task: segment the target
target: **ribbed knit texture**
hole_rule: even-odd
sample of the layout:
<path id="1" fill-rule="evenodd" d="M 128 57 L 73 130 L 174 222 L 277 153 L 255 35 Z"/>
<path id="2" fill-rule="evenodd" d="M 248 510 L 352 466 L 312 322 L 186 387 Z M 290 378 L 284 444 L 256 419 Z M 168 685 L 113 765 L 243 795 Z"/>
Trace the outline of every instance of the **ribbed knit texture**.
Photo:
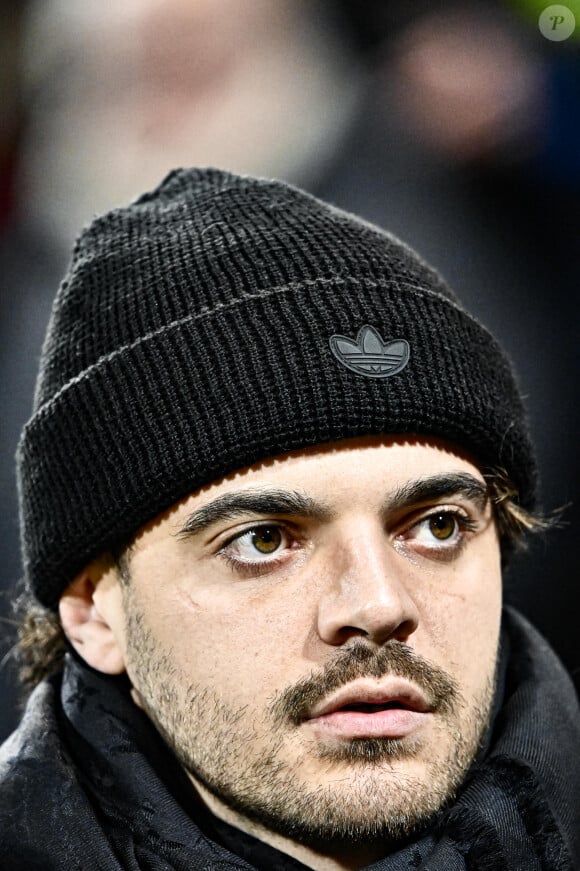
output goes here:
<path id="1" fill-rule="evenodd" d="M 18 456 L 23 554 L 27 584 L 42 603 L 54 608 L 63 589 L 88 561 L 125 539 L 154 516 L 200 486 L 261 459 L 302 447 L 370 433 L 418 433 L 443 437 L 470 451 L 480 464 L 505 467 L 528 508 L 534 500 L 535 467 L 518 390 L 508 360 L 487 331 L 462 309 L 440 277 L 403 243 L 379 229 L 281 182 L 239 177 L 216 170 L 176 170 L 151 194 L 95 220 L 78 239 L 69 271 L 57 295 L 42 356 L 33 415 L 22 436 Z M 409 364 L 390 378 L 370 378 L 347 369 L 333 355 L 328 340 L 337 333 L 354 339 L 363 325 L 371 324 L 386 342 L 404 338 L 410 345 Z"/>

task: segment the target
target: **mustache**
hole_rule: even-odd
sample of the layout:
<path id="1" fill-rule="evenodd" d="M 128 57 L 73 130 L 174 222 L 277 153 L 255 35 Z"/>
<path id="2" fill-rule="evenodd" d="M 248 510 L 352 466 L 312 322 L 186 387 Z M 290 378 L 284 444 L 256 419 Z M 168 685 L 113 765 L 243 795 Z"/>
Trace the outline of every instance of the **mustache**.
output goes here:
<path id="1" fill-rule="evenodd" d="M 462 699 L 457 682 L 442 669 L 417 655 L 412 648 L 401 642 L 390 640 L 378 649 L 361 640 L 341 650 L 334 659 L 321 669 L 282 691 L 275 699 L 270 709 L 271 714 L 278 725 L 298 725 L 308 718 L 313 707 L 324 700 L 327 695 L 357 679 L 393 676 L 406 679 L 416 684 L 425 694 L 429 704 L 434 710 L 448 714 L 455 711 Z"/>

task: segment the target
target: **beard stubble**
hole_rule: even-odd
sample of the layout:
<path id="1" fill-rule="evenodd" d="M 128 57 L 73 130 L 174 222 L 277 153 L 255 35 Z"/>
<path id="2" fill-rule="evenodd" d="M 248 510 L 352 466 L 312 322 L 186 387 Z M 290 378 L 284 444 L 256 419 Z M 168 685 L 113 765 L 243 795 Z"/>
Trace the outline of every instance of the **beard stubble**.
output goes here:
<path id="1" fill-rule="evenodd" d="M 253 710 L 250 704 L 232 707 L 210 686 L 195 684 L 176 666 L 175 657 L 157 641 L 131 598 L 127 605 L 127 649 L 129 675 L 147 713 L 194 783 L 198 782 L 234 813 L 285 837 L 316 847 L 329 844 L 348 847 L 410 837 L 426 825 L 455 795 L 479 749 L 489 721 L 495 683 L 492 674 L 479 697 L 468 705 L 455 681 L 440 668 L 419 657 L 408 645 L 390 640 L 379 648 L 356 638 L 323 667 L 274 695 L 264 711 Z M 409 679 L 422 689 L 435 713 L 436 727 L 429 743 L 420 737 L 322 742 L 301 733 L 301 726 L 313 706 L 339 687 L 361 678 L 382 678 L 388 675 Z M 422 773 L 411 775 L 396 763 L 407 760 L 423 761 Z"/>

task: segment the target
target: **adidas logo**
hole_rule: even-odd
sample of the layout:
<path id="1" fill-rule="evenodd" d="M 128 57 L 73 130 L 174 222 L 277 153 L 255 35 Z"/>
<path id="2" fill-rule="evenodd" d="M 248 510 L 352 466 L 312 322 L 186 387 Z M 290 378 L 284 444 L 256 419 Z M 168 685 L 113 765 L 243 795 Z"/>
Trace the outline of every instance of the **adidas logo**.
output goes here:
<path id="1" fill-rule="evenodd" d="M 401 372 L 409 362 L 410 354 L 410 348 L 408 342 L 403 339 L 395 339 L 385 343 L 376 328 L 368 324 L 361 327 L 355 340 L 341 335 L 333 335 L 329 341 L 331 351 L 338 361 L 351 371 L 372 378 L 386 378 Z"/>

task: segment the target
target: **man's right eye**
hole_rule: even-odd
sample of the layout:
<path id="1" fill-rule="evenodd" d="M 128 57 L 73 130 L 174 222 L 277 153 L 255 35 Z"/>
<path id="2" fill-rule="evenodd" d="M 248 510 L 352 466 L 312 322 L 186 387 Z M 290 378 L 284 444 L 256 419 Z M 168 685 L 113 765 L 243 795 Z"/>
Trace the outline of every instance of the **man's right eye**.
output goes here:
<path id="1" fill-rule="evenodd" d="M 235 569 L 257 569 L 278 562 L 281 555 L 293 545 L 293 538 L 282 526 L 275 524 L 261 524 L 247 529 L 230 539 L 218 552 Z"/>

